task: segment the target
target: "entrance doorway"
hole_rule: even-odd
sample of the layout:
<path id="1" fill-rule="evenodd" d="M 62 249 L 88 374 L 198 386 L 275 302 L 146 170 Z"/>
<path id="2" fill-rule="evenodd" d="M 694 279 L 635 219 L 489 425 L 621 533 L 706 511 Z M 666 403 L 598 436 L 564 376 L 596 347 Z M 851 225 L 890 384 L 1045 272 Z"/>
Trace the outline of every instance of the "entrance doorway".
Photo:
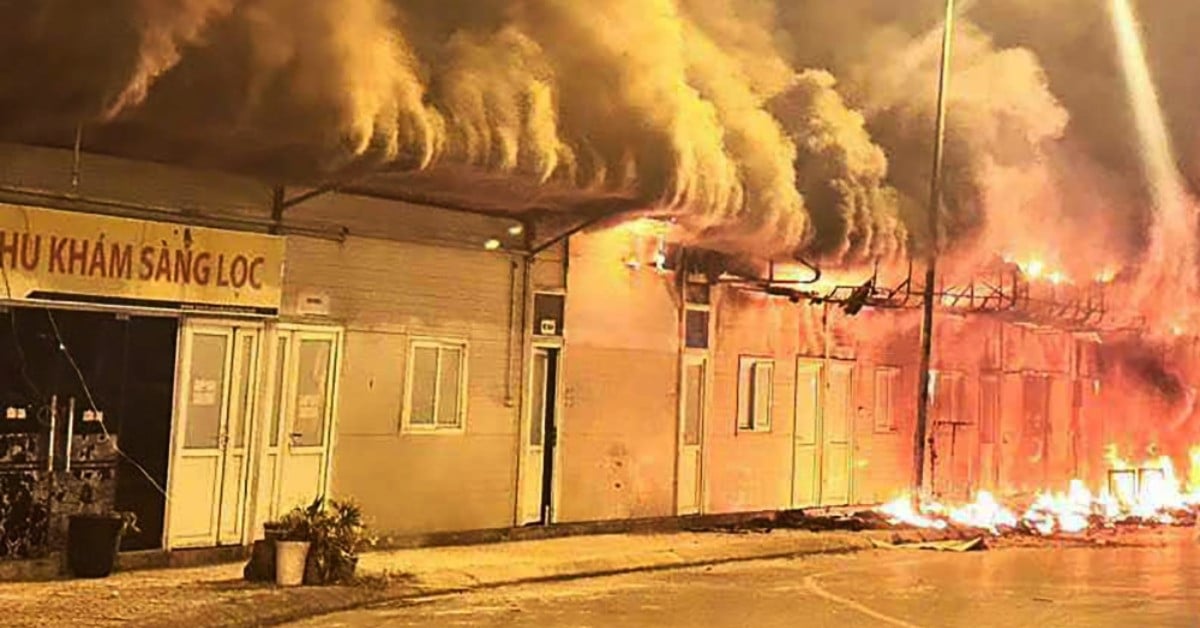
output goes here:
<path id="1" fill-rule="evenodd" d="M 238 323 L 189 323 L 184 324 L 182 337 L 177 418 L 167 509 L 167 544 L 169 548 L 243 544 L 245 535 L 251 436 L 256 425 L 260 349 L 263 332 L 259 325 Z"/>
<path id="2" fill-rule="evenodd" d="M 829 366 L 822 422 L 822 477 L 820 502 L 822 506 L 843 506 L 851 503 L 852 435 L 853 407 L 852 399 L 854 365 L 846 362 L 831 362 Z"/>
<path id="3" fill-rule="evenodd" d="M 977 456 L 979 440 L 978 430 L 966 400 L 966 377 L 960 372 L 938 372 L 936 378 L 933 405 L 933 446 L 930 453 L 932 469 L 932 483 L 934 494 L 939 497 L 960 500 L 969 500 L 973 492 L 974 462 Z"/>
<path id="4" fill-rule="evenodd" d="M 139 530 L 122 535 L 122 551 L 161 548 L 167 475 L 179 320 L 168 316 L 147 316 L 128 313 L 28 307 L 0 308 L 0 447 L 0 451 L 21 454 L 0 459 L 0 559 L 28 557 L 59 549 L 69 516 L 88 509 L 113 509 L 136 514 Z M 38 497 L 53 494 L 62 498 L 50 500 Z"/>
<path id="5" fill-rule="evenodd" d="M 797 509 L 817 506 L 819 499 L 818 474 L 819 452 L 817 440 L 819 432 L 821 409 L 823 369 L 823 361 L 800 358 L 797 363 L 795 414 L 793 437 L 793 474 L 791 507 Z"/>
<path id="6" fill-rule="evenodd" d="M 852 401 L 854 364 L 810 358 L 798 358 L 796 373 L 796 411 L 793 434 L 793 470 L 791 506 L 796 509 L 820 506 L 841 506 L 850 504 L 852 496 Z"/>
<path id="7" fill-rule="evenodd" d="M 703 494 L 703 435 L 707 405 L 707 359 L 700 356 L 688 356 L 684 359 L 682 395 L 679 413 L 679 443 L 676 490 L 676 510 L 679 515 L 699 514 L 702 508 Z"/>
<path id="8" fill-rule="evenodd" d="M 987 374 L 980 377 L 979 433 L 980 452 L 979 459 L 980 463 L 979 488 L 994 491 L 999 488 L 999 441 L 1001 409 L 1001 381 L 999 375 Z"/>
<path id="9" fill-rule="evenodd" d="M 264 415 L 270 418 L 264 427 L 263 452 L 258 473 L 258 523 L 278 517 L 295 507 L 310 504 L 316 497 L 326 495 L 332 449 L 332 438 L 335 421 L 336 393 L 341 336 L 340 330 L 331 328 L 282 326 L 277 329 L 269 363 L 268 411 Z"/>
<path id="10" fill-rule="evenodd" d="M 1051 379 L 1048 374 L 1028 373 L 1022 378 L 1023 390 L 1023 419 L 1018 439 L 1018 455 L 1016 459 L 1019 465 L 1016 479 L 1019 486 L 1031 490 L 1044 488 L 1047 484 L 1050 474 L 1051 404 Z"/>
<path id="11" fill-rule="evenodd" d="M 522 464 L 520 520 L 522 524 L 551 524 L 554 519 L 555 466 L 558 426 L 558 399 L 560 356 L 561 349 L 555 346 L 534 346 L 531 357 L 528 422 Z"/>

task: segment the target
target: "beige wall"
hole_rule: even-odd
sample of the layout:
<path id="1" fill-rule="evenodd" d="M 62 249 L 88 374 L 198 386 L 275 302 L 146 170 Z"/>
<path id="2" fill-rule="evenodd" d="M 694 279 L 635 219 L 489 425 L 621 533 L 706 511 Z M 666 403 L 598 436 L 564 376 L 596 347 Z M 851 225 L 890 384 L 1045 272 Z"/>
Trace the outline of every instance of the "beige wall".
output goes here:
<path id="1" fill-rule="evenodd" d="M 576 521 L 668 516 L 674 512 L 674 490 L 679 342 L 678 316 L 671 274 L 662 275 L 645 267 L 633 271 L 622 263 L 638 238 L 623 228 L 571 238 L 565 332 L 562 420 L 560 426 L 559 521 Z"/>
<path id="2" fill-rule="evenodd" d="M 705 512 L 722 513 L 784 509 L 790 506 L 792 478 L 792 438 L 794 423 L 795 364 L 799 348 L 799 314 L 798 307 L 783 299 L 723 289 L 718 291 L 713 349 L 713 393 L 705 436 Z M 771 431 L 759 433 L 737 431 L 739 361 L 742 356 L 775 359 L 772 422 Z"/>
<path id="3" fill-rule="evenodd" d="M 346 328 L 336 443 L 332 468 L 332 492 L 359 500 L 379 530 L 404 533 L 507 527 L 513 523 L 516 479 L 516 449 L 518 406 L 513 399 L 517 374 L 509 327 L 510 305 L 515 305 L 512 281 L 521 282 L 520 267 L 507 253 L 486 251 L 473 241 L 503 229 L 502 223 L 423 208 L 425 214 L 437 213 L 449 233 L 461 234 L 460 246 L 421 244 L 352 236 L 343 243 L 299 237 L 288 237 L 284 305 L 284 318 L 341 324 Z M 466 432 L 462 433 L 401 433 L 406 361 L 410 339 L 419 336 L 466 340 L 468 344 Z M 328 318 L 297 316 L 297 302 L 302 294 L 323 294 L 331 305 Z M 337 196 L 344 205 L 342 216 L 352 222 L 363 212 L 385 211 L 376 202 Z M 403 225 L 403 211 L 387 218 Z"/>
<path id="4" fill-rule="evenodd" d="M 865 311 L 852 318 L 833 317 L 842 325 L 864 332 L 857 340 L 856 406 L 859 410 L 855 427 L 854 491 L 857 502 L 866 504 L 887 502 L 909 490 L 912 478 L 913 434 L 916 412 L 919 366 L 919 312 Z M 898 368 L 899 374 L 891 402 L 895 426 L 894 431 L 876 430 L 875 414 L 878 409 L 875 387 L 876 370 L 881 367 Z"/>
<path id="5" fill-rule="evenodd" d="M 204 214 L 264 220 L 268 217 L 272 194 L 269 186 L 251 179 L 210 171 L 197 170 L 84 153 L 80 159 L 78 186 L 72 186 L 73 151 L 0 143 L 0 194 L 21 190 L 67 193 L 83 198 L 143 204 L 178 214 Z M 97 205 L 94 210 L 101 214 L 105 208 Z"/>
<path id="6" fill-rule="evenodd" d="M 864 504 L 884 502 L 907 490 L 911 478 L 912 434 L 915 413 L 917 328 L 900 313 L 868 312 L 848 318 L 835 307 L 792 304 L 785 299 L 723 289 L 717 308 L 714 395 L 706 438 L 707 512 L 733 512 L 791 508 L 794 455 L 796 362 L 799 357 L 824 359 L 828 340 L 829 359 L 854 366 L 849 404 L 851 416 L 851 503 Z M 775 361 L 775 403 L 771 433 L 737 432 L 738 362 L 741 356 L 772 357 Z M 880 365 L 900 369 L 892 404 L 896 427 L 894 431 L 875 430 L 875 371 Z"/>

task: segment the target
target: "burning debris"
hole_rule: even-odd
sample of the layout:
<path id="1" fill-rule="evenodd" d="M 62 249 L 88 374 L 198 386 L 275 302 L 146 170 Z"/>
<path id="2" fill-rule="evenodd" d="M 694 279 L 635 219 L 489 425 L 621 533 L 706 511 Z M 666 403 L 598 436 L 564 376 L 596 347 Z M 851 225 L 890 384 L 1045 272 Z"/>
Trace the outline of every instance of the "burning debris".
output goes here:
<path id="1" fill-rule="evenodd" d="M 1088 488 L 1082 480 L 1072 480 L 1065 492 L 1039 492 L 1030 500 L 1014 499 L 1004 504 L 990 492 L 980 490 L 971 503 L 952 505 L 932 501 L 919 504 L 910 496 L 903 496 L 877 509 L 892 525 L 941 530 L 955 528 L 984 531 L 994 536 L 1017 534 L 1044 537 L 1063 535 L 1080 535 L 1099 531 L 1136 527 L 1175 526 L 1195 526 L 1200 512 L 1200 487 L 1178 478 L 1172 458 L 1165 456 L 1154 456 L 1137 466 L 1117 456 L 1115 447 L 1110 447 L 1108 454 L 1109 468 L 1106 486 L 1097 491 Z M 1200 468 L 1200 448 L 1193 448 L 1191 455 L 1193 474 Z"/>

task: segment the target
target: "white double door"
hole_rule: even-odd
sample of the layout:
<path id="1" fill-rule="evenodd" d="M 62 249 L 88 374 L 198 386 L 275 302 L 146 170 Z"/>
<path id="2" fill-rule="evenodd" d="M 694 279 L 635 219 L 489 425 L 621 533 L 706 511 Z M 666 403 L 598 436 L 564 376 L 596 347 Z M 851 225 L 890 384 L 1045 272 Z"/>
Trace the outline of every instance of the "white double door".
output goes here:
<path id="1" fill-rule="evenodd" d="M 269 419 L 265 428 L 257 482 L 256 529 L 265 521 L 275 518 L 298 506 L 307 505 L 327 492 L 335 420 L 336 394 L 341 336 L 337 330 L 310 328 L 283 328 L 276 332 L 270 365 L 271 381 L 266 415 Z"/>
<path id="2" fill-rule="evenodd" d="M 326 492 L 335 404 L 336 370 L 340 335 L 337 331 L 279 327 L 269 331 L 257 323 L 188 322 L 182 327 L 177 378 L 177 403 L 168 491 L 166 545 L 171 548 L 245 544 L 264 521 Z"/>
<path id="3" fill-rule="evenodd" d="M 167 505 L 167 544 L 169 548 L 243 543 L 244 536 L 251 439 L 256 424 L 261 348 L 264 332 L 261 326 L 185 323 L 181 335 L 176 416 Z"/>
<path id="4" fill-rule="evenodd" d="M 852 415 L 853 367 L 852 363 L 801 358 L 797 362 L 796 395 L 795 404 L 796 410 L 793 434 L 793 457 L 792 508 L 848 505 L 851 501 L 852 438 L 853 428 Z"/>

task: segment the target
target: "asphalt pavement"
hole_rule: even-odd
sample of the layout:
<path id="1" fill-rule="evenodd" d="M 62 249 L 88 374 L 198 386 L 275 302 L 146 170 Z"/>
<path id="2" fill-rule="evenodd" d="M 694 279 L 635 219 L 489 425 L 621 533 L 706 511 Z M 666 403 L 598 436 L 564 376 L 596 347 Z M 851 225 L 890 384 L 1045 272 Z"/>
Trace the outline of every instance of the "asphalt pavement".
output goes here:
<path id="1" fill-rule="evenodd" d="M 1048 547 L 992 550 L 969 553 L 942 553 L 895 550 L 753 562 L 526 585 L 413 599 L 383 606 L 316 618 L 295 626 L 390 628 L 432 626 L 527 627 L 532 628 L 642 626 L 785 627 L 914 626 L 937 627 L 1200 627 L 1200 545 L 1190 538 L 1159 547 L 1076 548 Z"/>

